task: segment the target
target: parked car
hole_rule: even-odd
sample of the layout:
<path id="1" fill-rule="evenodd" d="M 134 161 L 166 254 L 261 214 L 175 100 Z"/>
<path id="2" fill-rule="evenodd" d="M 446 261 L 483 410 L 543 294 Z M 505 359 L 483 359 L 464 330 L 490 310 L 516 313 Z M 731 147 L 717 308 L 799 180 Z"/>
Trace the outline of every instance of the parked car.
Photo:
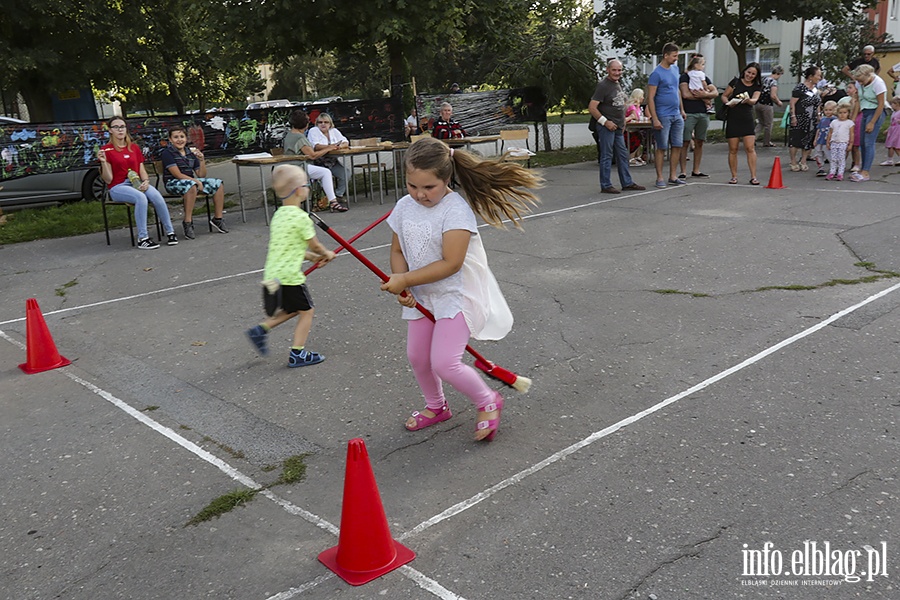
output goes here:
<path id="1" fill-rule="evenodd" d="M 281 99 L 279 100 L 271 100 L 251 103 L 247 105 L 246 110 L 262 109 L 284 107 L 288 107 L 292 106 L 292 102 L 286 99 Z"/>
<path id="2" fill-rule="evenodd" d="M 99 169 L 95 167 L 64 172 L 35 175 L 0 182 L 0 208 L 49 205 L 67 201 L 75 201 L 83 199 L 100 199 L 104 189 L 104 182 L 99 176 Z M 8 117 L 0 117 L 0 125 L 19 125 L 27 122 Z"/>

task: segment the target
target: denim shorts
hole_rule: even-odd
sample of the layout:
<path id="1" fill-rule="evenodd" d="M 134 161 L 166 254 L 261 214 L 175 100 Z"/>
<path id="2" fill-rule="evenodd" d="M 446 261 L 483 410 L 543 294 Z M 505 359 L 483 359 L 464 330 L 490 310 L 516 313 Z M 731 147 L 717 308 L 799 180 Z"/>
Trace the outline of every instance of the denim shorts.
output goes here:
<path id="1" fill-rule="evenodd" d="M 680 114 L 671 116 L 662 116 L 658 118 L 662 125 L 662 129 L 653 129 L 654 133 L 657 149 L 662 150 L 667 150 L 670 146 L 679 148 L 683 146 L 684 122 Z"/>
<path id="2" fill-rule="evenodd" d="M 175 196 L 184 196 L 196 182 L 190 179 L 171 179 L 165 183 L 165 188 L 168 193 Z M 198 178 L 203 184 L 203 193 L 212 195 L 221 187 L 223 183 L 221 179 L 211 178 Z"/>

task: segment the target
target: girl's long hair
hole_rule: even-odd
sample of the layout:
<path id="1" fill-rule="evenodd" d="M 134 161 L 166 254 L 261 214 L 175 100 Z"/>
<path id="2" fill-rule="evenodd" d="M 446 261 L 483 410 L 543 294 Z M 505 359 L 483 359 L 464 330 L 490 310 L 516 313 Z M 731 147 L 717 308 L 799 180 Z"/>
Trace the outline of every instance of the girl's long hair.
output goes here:
<path id="1" fill-rule="evenodd" d="M 413 143 L 408 149 L 405 160 L 407 169 L 432 171 L 440 180 L 458 182 L 465 197 L 474 211 L 488 224 L 502 228 L 504 219 L 509 219 L 517 228 L 521 228 L 522 219 L 540 199 L 529 190 L 542 187 L 545 180 L 534 172 L 514 162 L 503 162 L 508 154 L 498 159 L 482 159 L 466 151 L 450 148 L 440 140 L 433 138 L 424 138 Z"/>

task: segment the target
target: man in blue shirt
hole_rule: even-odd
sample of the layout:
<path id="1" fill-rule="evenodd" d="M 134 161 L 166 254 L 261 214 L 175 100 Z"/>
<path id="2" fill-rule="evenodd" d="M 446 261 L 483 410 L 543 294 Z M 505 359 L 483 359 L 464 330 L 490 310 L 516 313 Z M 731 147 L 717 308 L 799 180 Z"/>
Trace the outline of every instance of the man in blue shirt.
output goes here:
<path id="1" fill-rule="evenodd" d="M 656 187 L 663 188 L 668 184 L 663 177 L 663 165 L 666 151 L 671 147 L 668 185 L 684 185 L 685 181 L 677 178 L 677 173 L 683 142 L 683 135 L 685 114 L 683 109 L 679 87 L 680 72 L 676 64 L 678 59 L 679 47 L 672 43 L 666 43 L 662 51 L 662 59 L 649 77 L 647 103 L 652 122 L 656 143 L 655 159 L 656 175 Z"/>

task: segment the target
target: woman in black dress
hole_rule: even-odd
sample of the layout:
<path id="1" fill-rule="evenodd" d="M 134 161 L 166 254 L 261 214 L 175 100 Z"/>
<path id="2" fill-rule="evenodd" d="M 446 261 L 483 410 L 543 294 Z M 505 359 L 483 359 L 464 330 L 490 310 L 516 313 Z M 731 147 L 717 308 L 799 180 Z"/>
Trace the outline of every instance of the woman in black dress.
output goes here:
<path id="1" fill-rule="evenodd" d="M 750 185 L 760 185 L 756 175 L 757 157 L 755 149 L 755 132 L 754 107 L 760 97 L 762 89 L 762 84 L 760 75 L 761 69 L 759 63 L 751 62 L 742 70 L 740 78 L 733 79 L 728 85 L 722 96 L 722 101 L 729 106 L 728 111 L 725 133 L 729 148 L 728 162 L 732 177 L 728 183 L 737 184 L 738 147 L 742 140 L 751 176 Z"/>
<path id="2" fill-rule="evenodd" d="M 810 66 L 803 72 L 804 80 L 797 84 L 792 93 L 790 104 L 790 132 L 789 136 L 790 168 L 794 172 L 807 170 L 807 160 L 814 145 L 817 126 L 817 118 L 818 108 L 821 102 L 817 87 L 818 82 L 822 79 L 822 73 L 818 66 Z M 797 150 L 802 151 L 799 165 L 797 161 Z"/>

